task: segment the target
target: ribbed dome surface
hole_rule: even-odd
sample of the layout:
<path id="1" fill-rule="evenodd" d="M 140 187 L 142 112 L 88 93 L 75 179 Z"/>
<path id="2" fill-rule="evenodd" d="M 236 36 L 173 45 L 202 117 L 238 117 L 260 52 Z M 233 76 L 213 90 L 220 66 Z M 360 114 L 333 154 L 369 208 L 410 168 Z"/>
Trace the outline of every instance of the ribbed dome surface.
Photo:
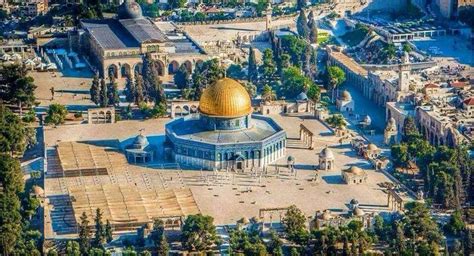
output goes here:
<path id="1" fill-rule="evenodd" d="M 250 96 L 246 90 L 241 84 L 234 80 L 229 78 L 224 78 L 219 80 L 205 89 L 200 99 L 199 109 L 201 113 L 211 116 L 224 117 L 238 117 L 250 114 L 252 111 Z"/>
<path id="2" fill-rule="evenodd" d="M 138 19 L 143 17 L 142 14 L 142 10 L 139 4 L 137 3 L 133 0 L 125 0 L 118 8 L 118 18 L 121 19 Z"/>

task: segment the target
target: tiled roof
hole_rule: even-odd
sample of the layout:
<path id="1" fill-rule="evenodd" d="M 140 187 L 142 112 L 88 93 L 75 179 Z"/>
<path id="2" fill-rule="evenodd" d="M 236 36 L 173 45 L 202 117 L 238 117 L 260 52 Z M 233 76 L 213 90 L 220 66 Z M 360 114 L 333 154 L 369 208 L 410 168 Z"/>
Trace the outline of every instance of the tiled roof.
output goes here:
<path id="1" fill-rule="evenodd" d="M 470 106 L 474 105 L 474 98 L 470 97 L 472 98 L 469 98 L 465 100 L 464 101 L 463 103 L 467 105 L 471 105 Z"/>

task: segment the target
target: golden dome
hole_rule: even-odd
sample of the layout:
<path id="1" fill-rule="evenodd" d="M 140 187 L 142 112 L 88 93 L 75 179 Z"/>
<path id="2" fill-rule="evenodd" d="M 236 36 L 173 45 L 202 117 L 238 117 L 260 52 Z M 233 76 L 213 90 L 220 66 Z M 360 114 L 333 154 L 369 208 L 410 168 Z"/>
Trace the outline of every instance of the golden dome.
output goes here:
<path id="1" fill-rule="evenodd" d="M 252 111 L 250 96 L 246 90 L 241 84 L 234 80 L 229 78 L 224 78 L 217 81 L 205 89 L 200 99 L 199 109 L 201 113 L 211 116 L 226 117 L 235 117 L 244 116 L 250 114 Z"/>

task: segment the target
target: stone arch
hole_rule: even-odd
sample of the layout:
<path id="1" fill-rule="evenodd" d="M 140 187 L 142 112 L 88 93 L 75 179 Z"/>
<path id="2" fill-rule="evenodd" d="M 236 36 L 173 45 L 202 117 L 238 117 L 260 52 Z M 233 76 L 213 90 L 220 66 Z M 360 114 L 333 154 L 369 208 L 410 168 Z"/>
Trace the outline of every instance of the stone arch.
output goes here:
<path id="1" fill-rule="evenodd" d="M 139 62 L 135 64 L 133 68 L 133 71 L 138 73 L 141 74 L 142 74 L 143 63 Z"/>
<path id="2" fill-rule="evenodd" d="M 184 65 L 189 73 L 191 74 L 192 72 L 192 62 L 188 60 L 186 61 L 181 65 Z"/>
<path id="3" fill-rule="evenodd" d="M 190 108 L 190 113 L 197 113 L 198 109 L 198 107 L 194 105 L 193 104 Z"/>
<path id="4" fill-rule="evenodd" d="M 197 59 L 195 63 L 196 67 L 201 67 L 203 65 L 204 61 L 202 59 L 198 59 L 198 61 Z"/>
<path id="5" fill-rule="evenodd" d="M 126 77 L 130 78 L 131 76 L 131 68 L 129 64 L 127 63 L 125 63 L 121 65 L 121 77 Z"/>
<path id="6" fill-rule="evenodd" d="M 183 105 L 183 113 L 184 115 L 188 115 L 190 113 L 190 109 L 189 106 L 185 105 L 184 107 Z"/>
<path id="7" fill-rule="evenodd" d="M 108 123 L 112 123 L 112 115 L 111 111 L 107 111 L 105 114 L 105 122 Z"/>
<path id="8" fill-rule="evenodd" d="M 155 67 L 159 76 L 164 76 L 165 72 L 165 64 L 160 60 L 156 60 L 156 64 Z"/>
<path id="9" fill-rule="evenodd" d="M 118 74 L 119 70 L 117 66 L 118 65 L 112 64 L 108 66 L 107 71 L 107 75 L 109 78 L 112 77 L 117 79 L 118 78 Z"/>
<path id="10" fill-rule="evenodd" d="M 176 106 L 175 109 L 175 115 L 179 115 L 182 116 L 183 114 L 183 108 L 182 110 L 181 106 Z"/>
<path id="11" fill-rule="evenodd" d="M 175 60 L 174 60 L 170 62 L 168 66 L 168 74 L 171 74 L 169 75 L 176 73 L 179 68 L 179 63 Z"/>

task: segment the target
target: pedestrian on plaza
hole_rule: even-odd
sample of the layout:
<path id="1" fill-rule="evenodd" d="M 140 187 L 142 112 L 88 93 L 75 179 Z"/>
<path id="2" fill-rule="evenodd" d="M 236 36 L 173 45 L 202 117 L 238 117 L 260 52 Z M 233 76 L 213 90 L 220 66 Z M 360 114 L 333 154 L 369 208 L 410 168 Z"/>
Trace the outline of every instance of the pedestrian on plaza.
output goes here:
<path id="1" fill-rule="evenodd" d="M 50 88 L 51 94 L 51 101 L 54 100 L 55 90 L 55 88 L 53 87 Z"/>

